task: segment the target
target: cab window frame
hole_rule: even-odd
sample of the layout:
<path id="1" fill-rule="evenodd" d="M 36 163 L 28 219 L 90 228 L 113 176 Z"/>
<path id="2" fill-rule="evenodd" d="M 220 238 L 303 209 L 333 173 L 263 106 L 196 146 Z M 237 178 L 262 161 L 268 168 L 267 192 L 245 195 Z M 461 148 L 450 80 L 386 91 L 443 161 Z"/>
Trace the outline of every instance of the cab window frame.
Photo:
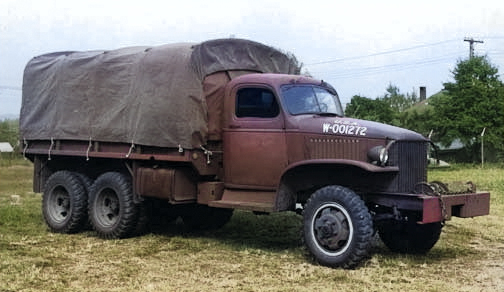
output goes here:
<path id="1" fill-rule="evenodd" d="M 235 116 L 240 119 L 245 118 L 251 118 L 272 119 L 278 117 L 280 114 L 280 104 L 278 99 L 271 89 L 262 87 L 244 87 L 236 90 L 235 103 Z"/>

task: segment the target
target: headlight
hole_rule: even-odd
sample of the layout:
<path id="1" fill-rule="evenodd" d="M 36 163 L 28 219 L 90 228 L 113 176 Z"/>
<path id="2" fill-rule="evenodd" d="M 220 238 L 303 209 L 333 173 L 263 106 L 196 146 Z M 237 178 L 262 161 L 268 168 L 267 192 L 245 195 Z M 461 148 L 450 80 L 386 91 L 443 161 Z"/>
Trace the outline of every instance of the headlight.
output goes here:
<path id="1" fill-rule="evenodd" d="M 387 148 L 383 146 L 375 146 L 368 151 L 368 157 L 371 163 L 382 166 L 385 166 L 388 161 L 389 157 Z"/>

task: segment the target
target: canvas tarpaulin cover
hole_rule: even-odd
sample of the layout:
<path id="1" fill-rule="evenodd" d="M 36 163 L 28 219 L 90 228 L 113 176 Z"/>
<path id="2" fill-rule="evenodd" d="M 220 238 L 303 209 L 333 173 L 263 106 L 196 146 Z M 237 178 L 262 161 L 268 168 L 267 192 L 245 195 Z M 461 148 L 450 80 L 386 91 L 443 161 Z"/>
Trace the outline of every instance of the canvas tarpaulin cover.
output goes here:
<path id="1" fill-rule="evenodd" d="M 148 47 L 132 47 L 107 51 L 63 52 L 41 55 L 30 60 L 25 69 L 23 83 L 23 95 L 20 119 L 20 139 L 31 140 L 85 140 L 130 143 L 149 146 L 194 148 L 207 144 L 209 112 L 203 85 L 206 76 L 219 72 L 240 70 L 255 72 L 296 73 L 297 68 L 291 58 L 277 50 L 252 41 L 235 39 L 220 39 L 197 44 L 185 43 Z M 216 106 L 210 111 L 222 110 L 222 102 L 217 99 L 212 101 Z"/>

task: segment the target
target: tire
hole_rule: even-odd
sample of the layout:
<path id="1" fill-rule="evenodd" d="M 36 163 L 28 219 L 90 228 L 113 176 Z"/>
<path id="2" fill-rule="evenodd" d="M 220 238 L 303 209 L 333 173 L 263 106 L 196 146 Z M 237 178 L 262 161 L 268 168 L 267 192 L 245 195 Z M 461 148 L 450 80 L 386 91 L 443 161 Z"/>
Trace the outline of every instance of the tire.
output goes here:
<path id="1" fill-rule="evenodd" d="M 86 175 L 78 172 L 74 172 L 74 176 L 75 174 L 79 179 L 85 188 L 85 189 L 88 194 L 90 193 L 93 182 L 92 179 L 91 179 Z"/>
<path id="2" fill-rule="evenodd" d="M 191 229 L 198 230 L 205 230 L 218 229 L 224 226 L 231 218 L 234 210 L 232 209 L 219 208 L 209 207 L 205 205 L 192 205 L 185 207 L 181 214 L 182 219 L 185 225 Z"/>
<path id="3" fill-rule="evenodd" d="M 46 223 L 53 232 L 62 233 L 76 233 L 82 230 L 87 220 L 87 193 L 84 185 L 75 173 L 68 171 L 57 171 L 49 177 L 45 185 L 42 201 L 42 212 Z"/>
<path id="4" fill-rule="evenodd" d="M 319 264 L 331 267 L 340 267 L 349 269 L 358 266 L 363 260 L 367 258 L 371 246 L 373 231 L 373 222 L 368 209 L 361 198 L 349 189 L 339 186 L 326 186 L 313 193 L 306 203 L 303 213 L 303 239 L 309 253 Z"/>
<path id="5" fill-rule="evenodd" d="M 378 233 L 382 241 L 391 251 L 408 254 L 422 254 L 426 253 L 435 245 L 439 238 L 442 230 L 443 225 L 439 222 L 426 224 L 418 224 L 415 222 L 407 222 L 391 220 L 387 220 L 377 225 Z"/>
<path id="6" fill-rule="evenodd" d="M 120 173 L 114 172 L 108 172 L 98 177 L 93 185 L 89 199 L 89 217 L 92 225 L 99 237 L 107 239 L 125 238 L 131 236 L 134 232 L 137 225 L 138 213 L 138 206 L 134 203 L 134 199 L 131 181 L 129 177 Z"/>
<path id="7" fill-rule="evenodd" d="M 86 193 L 86 211 L 84 223 L 82 230 L 88 230 L 86 231 L 92 230 L 91 222 L 89 221 L 88 212 L 88 208 L 87 206 L 93 182 L 93 180 L 86 175 L 82 173 L 76 172 L 73 173 L 79 178 L 85 189 Z"/>
<path id="8" fill-rule="evenodd" d="M 184 205 L 171 205 L 168 201 L 157 199 L 152 198 L 148 198 L 146 202 L 149 202 L 150 207 L 149 209 L 150 225 L 160 227 L 166 224 L 170 224 L 177 220 L 180 215 L 181 211 L 184 209 Z"/>
<path id="9" fill-rule="evenodd" d="M 150 214 L 152 209 L 151 202 L 148 202 L 150 201 L 144 199 L 143 201 L 139 202 L 138 207 L 138 217 L 133 234 L 133 235 L 138 236 L 145 234 L 149 231 L 148 229 L 151 218 Z"/>

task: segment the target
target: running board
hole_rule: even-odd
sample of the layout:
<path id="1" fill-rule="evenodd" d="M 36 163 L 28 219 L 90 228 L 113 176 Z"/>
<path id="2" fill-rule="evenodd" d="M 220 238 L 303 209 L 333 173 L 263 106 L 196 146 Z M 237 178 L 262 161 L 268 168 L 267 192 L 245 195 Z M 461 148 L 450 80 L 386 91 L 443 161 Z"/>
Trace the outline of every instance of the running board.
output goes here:
<path id="1" fill-rule="evenodd" d="M 208 201 L 208 206 L 214 207 L 239 209 L 252 211 L 267 212 L 272 212 L 274 211 L 276 192 L 255 191 L 239 190 L 231 190 L 225 189 L 221 200 Z"/>

